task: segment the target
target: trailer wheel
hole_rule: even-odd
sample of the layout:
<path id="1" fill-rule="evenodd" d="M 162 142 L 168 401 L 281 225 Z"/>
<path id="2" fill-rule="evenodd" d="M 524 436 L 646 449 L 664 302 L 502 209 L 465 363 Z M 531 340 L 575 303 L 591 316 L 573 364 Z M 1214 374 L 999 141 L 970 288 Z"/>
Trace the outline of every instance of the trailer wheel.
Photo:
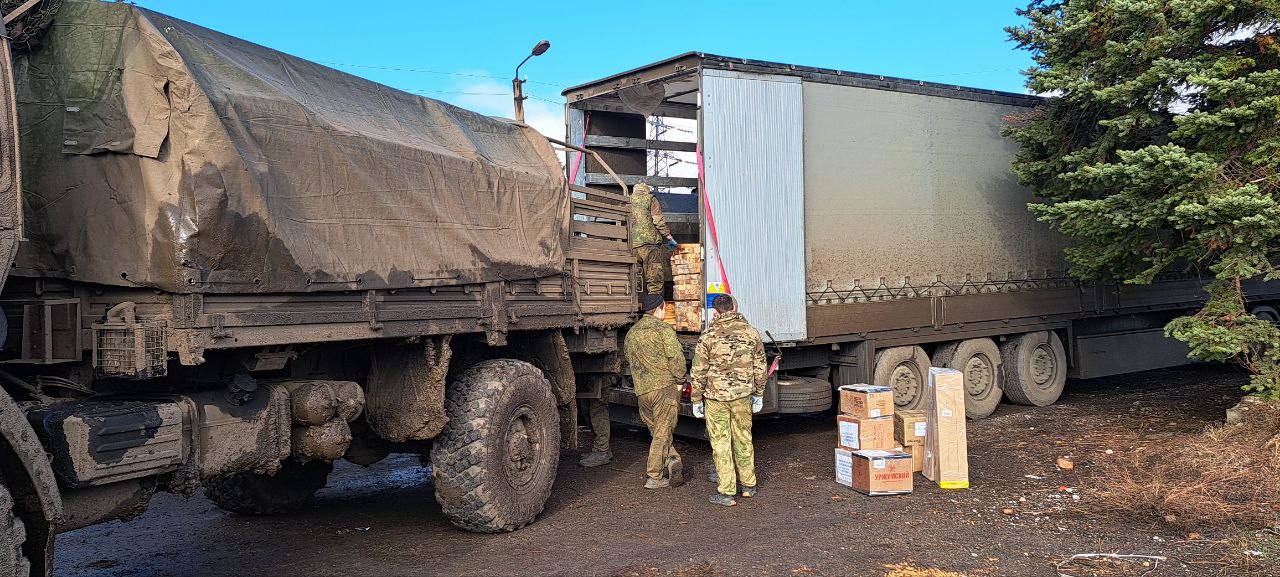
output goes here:
<path id="1" fill-rule="evenodd" d="M 965 404 L 967 419 L 980 419 L 991 415 L 997 408 L 1003 395 L 1001 356 L 999 347 L 989 338 L 979 338 L 949 343 L 941 346 L 933 353 L 932 366 L 952 368 L 961 371 L 964 375 L 966 397 Z"/>
<path id="2" fill-rule="evenodd" d="M 449 388 L 445 402 L 448 422 L 433 444 L 431 458 L 437 500 L 451 523 L 465 530 L 488 533 L 513 531 L 529 523 L 542 511 L 551 491 L 559 460 L 560 432 L 558 413 L 551 386 L 539 369 L 526 362 L 506 359 L 484 361 L 468 369 Z"/>
<path id="3" fill-rule="evenodd" d="M 920 346 L 901 346 L 884 349 L 876 353 L 873 380 L 875 385 L 892 387 L 894 394 L 894 400 L 897 408 L 905 410 L 917 409 L 922 405 L 930 361 L 929 357 Z"/>
<path id="4" fill-rule="evenodd" d="M 1259 305 L 1249 309 L 1249 313 L 1260 320 L 1266 321 L 1275 324 L 1280 324 L 1280 312 L 1278 312 L 1276 308 L 1268 305 Z"/>
<path id="5" fill-rule="evenodd" d="M 15 515 L 15 502 L 4 481 L 0 477 L 0 577 L 29 577 L 31 570 L 30 563 L 23 551 L 27 536 L 24 522 Z"/>
<path id="6" fill-rule="evenodd" d="M 242 515 L 274 515 L 296 510 L 311 501 L 317 491 L 323 487 L 333 467 L 331 463 L 315 460 L 303 463 L 290 459 L 281 463 L 281 468 L 273 476 L 247 472 L 218 475 L 203 481 L 204 494 L 214 503 L 222 509 Z"/>
<path id="7" fill-rule="evenodd" d="M 778 380 L 778 413 L 809 413 L 825 411 L 831 408 L 833 400 L 832 387 L 829 381 L 812 377 L 780 376 Z"/>
<path id="8" fill-rule="evenodd" d="M 1042 331 L 1014 336 L 1000 346 L 1004 370 L 1004 395 L 1013 403 L 1025 405 L 1046 406 L 1056 402 L 1064 390 L 1067 370 L 1066 354 L 1060 338 L 1052 331 Z"/>

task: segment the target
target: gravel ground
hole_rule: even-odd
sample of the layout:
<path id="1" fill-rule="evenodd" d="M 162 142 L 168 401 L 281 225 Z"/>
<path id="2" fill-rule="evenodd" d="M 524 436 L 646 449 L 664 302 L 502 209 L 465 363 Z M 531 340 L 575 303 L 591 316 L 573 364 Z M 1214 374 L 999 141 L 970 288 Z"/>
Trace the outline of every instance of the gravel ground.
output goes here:
<path id="1" fill-rule="evenodd" d="M 395 456 L 368 468 L 341 463 L 313 506 L 298 513 L 268 518 L 247 518 L 223 512 L 203 497 L 158 496 L 142 518 L 87 528 L 58 537 L 56 567 L 60 576 L 425 575 L 508 575 L 699 576 L 706 575 L 1007 576 L 1058 575 L 1055 565 L 1063 562 L 1064 575 L 1212 576 L 1273 573 L 1251 566 L 1242 548 L 1227 542 L 1234 535 L 1205 531 L 1199 538 L 1100 510 L 1090 494 L 1098 480 L 1089 471 L 1101 459 L 1122 458 L 1143 440 L 1194 431 L 1216 421 L 1239 399 L 1244 376 L 1231 368 L 1200 365 L 1067 384 L 1069 392 L 1053 407 L 1031 408 L 1003 405 L 992 418 L 969 422 L 972 489 L 944 492 L 917 476 L 913 495 L 871 498 L 854 493 L 833 481 L 834 418 L 830 414 L 763 421 L 756 425 L 757 463 L 762 475 L 760 496 L 725 510 L 705 501 L 713 489 L 703 476 L 710 454 L 704 442 L 677 440 L 691 481 L 673 490 L 642 490 L 646 435 L 635 429 L 616 424 L 613 464 L 583 471 L 572 456 L 562 458 L 557 487 L 540 520 L 512 534 L 476 535 L 454 530 L 442 517 L 432 495 L 429 474 L 414 455 Z M 1162 560 L 1068 560 L 1078 553 L 1116 553 L 1166 557 Z M 1074 470 L 1059 470 L 1055 462 L 1061 454 L 1075 457 Z"/>

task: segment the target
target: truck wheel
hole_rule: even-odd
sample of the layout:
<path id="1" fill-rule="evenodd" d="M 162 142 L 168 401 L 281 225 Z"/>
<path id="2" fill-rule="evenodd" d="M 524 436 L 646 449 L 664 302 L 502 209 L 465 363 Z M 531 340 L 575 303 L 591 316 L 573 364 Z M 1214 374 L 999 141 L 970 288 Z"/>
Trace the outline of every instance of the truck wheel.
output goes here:
<path id="1" fill-rule="evenodd" d="M 526 362 L 506 359 L 484 361 L 466 370 L 449 388 L 444 402 L 448 422 L 433 444 L 431 458 L 437 500 L 446 516 L 455 526 L 469 531 L 490 533 L 516 530 L 531 522 L 543 509 L 554 482 L 559 459 L 560 435 L 558 412 L 550 384 L 539 369 Z"/>
<path id="2" fill-rule="evenodd" d="M 999 347 L 990 338 L 978 338 L 944 344 L 937 349 L 932 357 L 933 366 L 950 368 L 958 370 L 964 374 L 966 397 L 965 406 L 967 419 L 980 419 L 991 415 L 997 408 L 1003 395 L 1001 356 Z"/>
<path id="3" fill-rule="evenodd" d="M 0 577 L 29 577 L 31 569 L 29 561 L 25 555 L 23 549 L 27 536 L 24 522 L 14 514 L 15 504 L 12 496 L 1 478 L 0 481 Z"/>
<path id="4" fill-rule="evenodd" d="M 295 510 L 310 502 L 316 492 L 323 487 L 334 466 L 329 462 L 314 460 L 303 463 L 290 459 L 283 462 L 275 475 L 266 475 L 247 472 L 218 475 L 203 482 L 204 494 L 221 509 L 244 515 L 273 515 Z"/>
<path id="5" fill-rule="evenodd" d="M 930 361 L 928 356 L 920 346 L 901 346 L 888 348 L 877 352 L 874 359 L 875 365 L 873 380 L 875 385 L 892 387 L 894 394 L 895 407 L 904 410 L 917 409 L 922 405 Z"/>
<path id="6" fill-rule="evenodd" d="M 781 376 L 778 379 L 778 413 L 809 413 L 825 411 L 832 407 L 832 387 L 829 381 L 811 377 Z"/>
<path id="7" fill-rule="evenodd" d="M 1004 394 L 1014 404 L 1045 406 L 1052 404 L 1060 397 L 1065 387 L 1067 364 L 1064 348 L 1060 338 L 1052 331 L 1042 331 L 1014 336 L 1000 346 L 1003 365 Z"/>

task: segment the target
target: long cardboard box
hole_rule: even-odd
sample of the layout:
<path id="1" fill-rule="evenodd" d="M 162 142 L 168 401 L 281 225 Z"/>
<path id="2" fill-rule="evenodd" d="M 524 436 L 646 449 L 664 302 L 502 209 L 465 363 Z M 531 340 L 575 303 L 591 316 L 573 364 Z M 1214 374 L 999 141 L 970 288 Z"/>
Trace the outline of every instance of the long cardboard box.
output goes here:
<path id="1" fill-rule="evenodd" d="M 879 450 L 888 450 L 894 448 L 892 436 L 893 426 L 892 417 L 858 418 L 847 415 L 838 415 L 837 419 L 838 437 L 838 445 L 852 450 L 874 449 Z"/>
<path id="2" fill-rule="evenodd" d="M 943 489 L 969 488 L 965 410 L 965 393 L 962 372 L 952 369 L 931 367 L 928 374 L 925 403 L 927 422 L 923 475 Z"/>
<path id="3" fill-rule="evenodd" d="M 893 390 L 889 387 L 859 384 L 860 385 L 844 385 L 839 388 L 839 407 L 842 414 L 860 418 L 888 417 L 892 415 L 894 410 Z"/>

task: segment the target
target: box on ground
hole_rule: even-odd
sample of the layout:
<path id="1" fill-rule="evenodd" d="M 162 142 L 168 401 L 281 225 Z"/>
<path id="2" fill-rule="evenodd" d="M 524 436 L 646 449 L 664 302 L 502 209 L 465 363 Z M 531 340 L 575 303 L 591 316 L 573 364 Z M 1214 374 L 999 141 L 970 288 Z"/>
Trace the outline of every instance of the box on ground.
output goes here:
<path id="1" fill-rule="evenodd" d="M 921 445 L 913 445 L 905 447 L 905 451 L 912 456 L 912 473 L 919 473 L 923 471 L 925 447 Z"/>
<path id="2" fill-rule="evenodd" d="M 838 439 L 838 445 L 847 449 L 856 450 L 872 449 L 879 450 L 888 450 L 893 448 L 893 421 L 892 417 L 859 418 L 841 414 L 837 416 Z"/>
<path id="3" fill-rule="evenodd" d="M 850 416 L 862 418 L 885 417 L 893 415 L 894 405 L 893 390 L 889 387 L 883 386 L 863 385 L 844 385 L 839 388 L 840 400 L 839 404 L 840 412 Z"/>
<path id="4" fill-rule="evenodd" d="M 852 488 L 852 451 L 841 447 L 837 447 L 834 454 L 835 458 L 835 470 L 837 482 L 841 484 Z"/>
<path id="5" fill-rule="evenodd" d="M 905 447 L 916 446 L 921 446 L 925 445 L 927 426 L 927 416 L 925 410 L 904 410 L 894 413 L 894 438 L 897 443 Z"/>
<path id="6" fill-rule="evenodd" d="M 965 392 L 962 372 L 952 369 L 931 367 L 928 374 L 925 403 L 927 419 L 927 431 L 922 475 L 945 489 L 967 488 L 969 484 L 967 461 L 967 447 L 965 413 Z"/>
<path id="7" fill-rule="evenodd" d="M 839 480 L 840 471 L 841 451 L 848 452 L 849 468 L 849 486 L 859 492 L 874 496 L 912 493 L 913 483 L 911 467 L 912 460 L 909 454 L 897 451 L 870 450 L 850 451 L 837 448 L 837 475 Z"/>

